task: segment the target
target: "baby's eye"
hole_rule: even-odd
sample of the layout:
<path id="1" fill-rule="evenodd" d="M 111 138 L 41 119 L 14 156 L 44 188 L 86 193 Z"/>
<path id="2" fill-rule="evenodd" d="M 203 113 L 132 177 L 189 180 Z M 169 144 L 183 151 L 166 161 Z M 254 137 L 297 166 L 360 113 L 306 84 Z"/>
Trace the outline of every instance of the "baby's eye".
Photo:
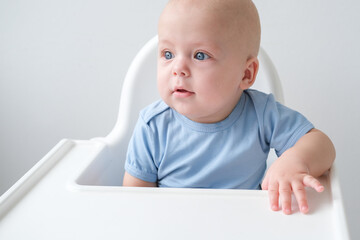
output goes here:
<path id="1" fill-rule="evenodd" d="M 210 58 L 211 57 L 207 54 L 203 52 L 198 52 L 195 54 L 195 58 L 198 60 L 205 60 Z"/>
<path id="2" fill-rule="evenodd" d="M 165 51 L 164 54 L 165 59 L 169 60 L 173 58 L 174 57 L 172 53 L 169 51 Z"/>

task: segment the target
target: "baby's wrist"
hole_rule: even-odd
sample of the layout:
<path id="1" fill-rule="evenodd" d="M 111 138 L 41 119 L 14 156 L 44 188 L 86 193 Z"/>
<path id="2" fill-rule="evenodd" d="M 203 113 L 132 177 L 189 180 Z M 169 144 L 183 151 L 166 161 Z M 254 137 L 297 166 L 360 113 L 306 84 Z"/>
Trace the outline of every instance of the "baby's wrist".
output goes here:
<path id="1" fill-rule="evenodd" d="M 298 172 L 304 173 L 309 175 L 311 174 L 311 170 L 306 162 L 306 157 L 301 154 L 301 151 L 299 151 L 295 148 L 294 147 L 290 148 L 281 155 L 282 160 L 291 165 L 291 167 L 297 169 Z"/>

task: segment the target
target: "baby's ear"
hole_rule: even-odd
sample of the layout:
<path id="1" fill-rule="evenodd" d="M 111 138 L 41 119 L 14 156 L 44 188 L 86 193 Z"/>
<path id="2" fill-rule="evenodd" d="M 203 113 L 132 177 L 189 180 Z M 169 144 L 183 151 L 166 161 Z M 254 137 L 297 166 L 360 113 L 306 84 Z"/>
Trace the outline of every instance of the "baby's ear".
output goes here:
<path id="1" fill-rule="evenodd" d="M 258 72 L 259 64 L 257 57 L 252 57 L 246 62 L 246 66 L 243 79 L 242 80 L 240 84 L 240 88 L 243 90 L 250 88 L 254 83 Z"/>

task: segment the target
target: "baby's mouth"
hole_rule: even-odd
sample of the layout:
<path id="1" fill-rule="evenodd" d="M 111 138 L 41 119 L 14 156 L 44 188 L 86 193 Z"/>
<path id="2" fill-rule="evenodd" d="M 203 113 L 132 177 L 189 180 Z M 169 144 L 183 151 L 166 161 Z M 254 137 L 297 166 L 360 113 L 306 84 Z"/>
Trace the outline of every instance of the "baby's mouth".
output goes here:
<path id="1" fill-rule="evenodd" d="M 173 94 L 178 97 L 187 97 L 192 95 L 195 94 L 195 93 L 182 88 L 176 88 L 175 90 L 174 88 Z"/>
<path id="2" fill-rule="evenodd" d="M 177 89 L 176 92 L 185 93 L 186 92 L 190 92 L 184 89 Z"/>

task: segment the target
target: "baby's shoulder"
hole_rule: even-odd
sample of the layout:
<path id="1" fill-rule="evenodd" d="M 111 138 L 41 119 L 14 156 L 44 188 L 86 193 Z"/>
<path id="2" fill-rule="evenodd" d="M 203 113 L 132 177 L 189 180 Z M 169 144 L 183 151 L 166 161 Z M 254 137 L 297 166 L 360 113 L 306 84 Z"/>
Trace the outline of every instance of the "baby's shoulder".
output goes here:
<path id="1" fill-rule="evenodd" d="M 170 108 L 163 100 L 159 100 L 155 102 L 154 102 L 143 109 L 141 110 L 140 115 L 141 117 L 144 121 L 147 124 L 151 121 L 166 114 L 170 109 Z"/>

